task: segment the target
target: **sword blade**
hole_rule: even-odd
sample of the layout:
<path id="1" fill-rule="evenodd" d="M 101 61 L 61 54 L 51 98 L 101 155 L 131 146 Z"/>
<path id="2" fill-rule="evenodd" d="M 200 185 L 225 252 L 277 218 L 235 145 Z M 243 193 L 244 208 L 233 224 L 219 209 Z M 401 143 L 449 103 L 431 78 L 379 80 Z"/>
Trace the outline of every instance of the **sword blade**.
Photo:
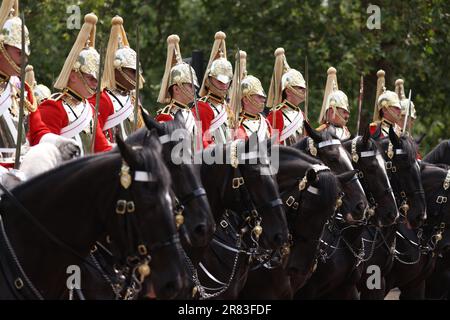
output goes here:
<path id="1" fill-rule="evenodd" d="M 26 55 L 25 50 L 25 21 L 24 14 L 22 11 L 21 18 L 22 23 L 21 30 L 21 75 L 20 73 L 21 85 L 20 98 L 19 109 L 18 130 L 16 148 L 14 168 L 17 169 L 20 167 L 20 161 L 22 142 L 24 116 L 25 82 Z"/>
<path id="2" fill-rule="evenodd" d="M 136 80 L 135 97 L 134 116 L 134 120 L 133 131 L 136 131 L 138 128 L 138 120 L 139 104 L 140 82 L 140 41 L 139 26 L 137 26 L 136 29 Z"/>
<path id="3" fill-rule="evenodd" d="M 409 90 L 408 101 L 407 112 L 405 118 L 403 126 L 403 130 L 402 133 L 406 133 L 405 132 L 409 117 L 410 117 L 411 98 L 412 93 L 411 89 Z"/>
<path id="4" fill-rule="evenodd" d="M 362 110 L 362 106 L 364 90 L 364 79 L 363 74 L 361 74 L 360 83 L 360 93 L 358 103 L 358 114 L 356 131 L 356 135 L 359 135 L 360 129 L 361 114 Z"/>
<path id="5" fill-rule="evenodd" d="M 309 70 L 308 59 L 306 55 L 305 60 L 305 80 L 306 84 L 305 101 L 305 118 L 308 122 L 308 116 L 309 110 L 308 106 L 309 98 Z"/>
<path id="6" fill-rule="evenodd" d="M 199 113 L 198 104 L 195 87 L 192 68 L 191 62 L 189 63 L 190 77 L 192 88 L 194 102 L 194 106 L 196 115 L 196 122 L 197 132 L 196 137 L 194 137 L 196 140 L 196 147 L 197 151 L 201 150 L 203 146 L 202 143 L 202 128 L 201 121 Z"/>

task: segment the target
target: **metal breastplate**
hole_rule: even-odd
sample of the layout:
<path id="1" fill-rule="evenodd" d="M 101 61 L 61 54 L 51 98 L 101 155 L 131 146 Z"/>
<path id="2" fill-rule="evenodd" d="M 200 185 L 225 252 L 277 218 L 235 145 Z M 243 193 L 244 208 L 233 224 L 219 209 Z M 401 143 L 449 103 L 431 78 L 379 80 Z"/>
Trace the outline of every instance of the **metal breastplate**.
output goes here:
<path id="1" fill-rule="evenodd" d="M 183 117 L 185 127 L 190 136 L 191 143 L 191 147 L 193 151 L 197 150 L 197 136 L 198 132 L 196 122 L 196 120 L 193 114 L 189 109 L 181 108 L 176 105 L 172 105 L 171 110 L 170 108 L 170 113 L 174 119 L 178 111 L 180 111 Z M 201 139 L 199 142 L 201 145 Z"/>
<path id="2" fill-rule="evenodd" d="M 220 127 L 213 132 L 211 133 L 213 139 L 216 144 L 225 144 L 230 140 L 230 136 L 228 130 L 228 118 Z M 214 117 L 217 117 L 222 111 L 225 107 L 223 104 L 213 105 L 210 101 L 209 103 L 214 113 Z"/>
<path id="3" fill-rule="evenodd" d="M 93 120 L 89 121 L 89 125 L 84 128 L 80 133 L 72 138 L 75 140 L 82 146 L 82 155 L 90 154 L 91 148 L 90 150 L 93 137 Z M 83 112 L 83 108 L 91 106 L 80 103 L 75 106 L 71 106 L 65 102 L 63 102 L 63 106 L 67 114 L 68 118 L 68 123 L 70 124 L 80 117 L 81 113 Z"/>
<path id="4" fill-rule="evenodd" d="M 294 134 L 287 138 L 284 142 L 286 146 L 294 145 L 297 142 L 303 137 L 303 123 L 296 131 Z M 288 124 L 292 123 L 293 119 L 297 116 L 297 113 L 302 111 L 298 111 L 289 109 L 282 110 L 282 111 L 284 123 L 285 128 Z"/>
<path id="5" fill-rule="evenodd" d="M 130 115 L 130 116 L 125 119 L 119 124 L 105 131 L 105 136 L 111 143 L 115 143 L 115 136 L 119 135 L 122 140 L 126 140 L 127 137 L 135 131 L 133 131 L 134 125 L 134 110 Z M 117 92 L 113 92 L 107 91 L 108 95 L 109 95 L 112 102 L 114 108 L 114 112 L 118 112 L 127 105 L 131 103 L 133 106 L 135 100 L 132 94 L 127 95 L 123 95 Z"/>
<path id="6" fill-rule="evenodd" d="M 344 128 L 333 126 L 335 125 L 329 124 L 328 124 L 327 128 L 323 130 L 329 132 L 334 136 L 340 140 L 343 141 L 348 140 L 351 136 L 351 134 L 347 128 L 348 127 L 342 127 Z"/>
<path id="7" fill-rule="evenodd" d="M 17 143 L 18 134 L 19 112 L 19 102 L 16 97 L 16 92 L 13 87 L 10 81 L 6 86 L 11 86 L 11 90 L 9 94 L 10 96 L 8 101 L 2 100 L 8 97 L 2 95 L 1 100 L 10 105 L 6 111 L 0 116 L 0 162 L 7 162 L 14 161 L 14 156 Z M 25 134 L 26 136 L 25 124 L 27 121 L 26 116 L 24 116 L 24 120 L 22 134 L 22 144 L 26 143 Z M 0 89 L 1 94 L 8 94 L 4 89 Z M 24 151 L 23 147 L 21 151 Z"/>
<path id="8" fill-rule="evenodd" d="M 347 127 L 339 128 L 341 127 L 335 127 L 335 134 L 339 140 L 344 141 L 344 140 L 348 140 L 351 136 L 351 135 Z"/>

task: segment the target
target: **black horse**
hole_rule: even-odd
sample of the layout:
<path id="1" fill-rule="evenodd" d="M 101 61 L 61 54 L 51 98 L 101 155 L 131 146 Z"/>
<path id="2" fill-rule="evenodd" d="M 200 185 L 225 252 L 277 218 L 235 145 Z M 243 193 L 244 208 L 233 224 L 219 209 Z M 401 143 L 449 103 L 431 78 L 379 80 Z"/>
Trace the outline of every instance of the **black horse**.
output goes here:
<path id="1" fill-rule="evenodd" d="M 400 299 L 425 299 L 425 284 L 427 279 L 432 275 L 436 268 L 436 263 L 449 253 L 450 248 L 448 227 L 450 223 L 450 203 L 447 201 L 450 193 L 450 172 L 447 170 L 434 165 L 421 162 L 421 176 L 427 203 L 427 218 L 423 227 L 419 233 L 409 229 L 399 226 L 396 249 L 396 259 L 392 270 L 387 277 L 387 288 L 388 290 L 394 287 L 399 287 L 401 291 Z M 440 265 L 440 269 L 444 266 Z"/>
<path id="2" fill-rule="evenodd" d="M 430 163 L 437 164 L 445 164 L 450 165 L 450 140 L 445 140 L 440 143 L 431 151 L 423 158 L 423 161 Z"/>
<path id="3" fill-rule="evenodd" d="M 354 171 L 336 177 L 333 173 L 318 160 L 307 155 L 293 148 L 280 146 L 278 152 L 280 159 L 280 166 L 277 179 L 283 201 L 291 235 L 290 255 L 286 257 L 281 265 L 263 264 L 258 264 L 250 271 L 246 285 L 240 295 L 240 299 L 291 299 L 294 292 L 304 285 L 314 271 L 317 262 L 319 241 L 325 224 L 334 213 L 340 188 L 339 182 L 346 183 L 354 177 Z"/>
<path id="4" fill-rule="evenodd" d="M 399 215 L 395 197 L 387 173 L 385 166 L 385 162 L 377 143 L 370 137 L 369 129 L 367 128 L 364 135 L 356 137 L 352 140 L 345 142 L 344 146 L 350 154 L 354 168 L 358 170 L 358 176 L 374 214 L 371 218 L 374 224 L 381 227 L 392 225 Z"/>
<path id="5" fill-rule="evenodd" d="M 254 144 L 249 143 L 256 140 L 251 138 L 245 142 L 241 141 L 235 141 L 226 145 L 218 145 L 210 147 L 202 152 L 203 162 L 201 171 L 203 184 L 207 192 L 212 210 L 218 224 L 217 230 L 207 251 L 200 263 L 192 270 L 201 299 L 216 298 L 237 298 L 245 282 L 249 266 L 251 261 L 263 257 L 270 256 L 288 242 L 288 230 L 281 199 L 278 192 L 278 187 L 271 170 L 269 159 L 263 154 L 258 154 Z M 261 142 L 270 148 L 271 142 Z"/>
<path id="6" fill-rule="evenodd" d="M 188 280 L 181 255 L 178 235 L 176 231 L 169 194 L 170 176 L 160 156 L 161 148 L 158 138 L 148 132 L 146 138 L 151 148 L 132 148 L 118 139 L 119 153 L 108 153 L 75 160 L 20 185 L 9 194 L 3 195 L 0 203 L 1 221 L 1 268 L 0 297 L 6 299 L 59 299 L 67 290 L 68 266 L 78 266 L 84 262 L 96 241 L 107 238 L 114 253 L 116 266 L 127 270 L 135 288 L 150 280 L 156 293 L 162 298 L 174 297 L 186 288 Z M 84 280 L 81 273 L 81 286 Z"/>
<path id="7" fill-rule="evenodd" d="M 343 147 L 340 141 L 334 138 L 329 132 L 325 131 L 320 132 L 315 130 L 305 121 L 304 126 L 308 136 L 304 138 L 292 147 L 307 153 L 322 161 L 326 165 L 336 174 L 345 173 L 354 169 L 351 163 L 349 154 Z M 350 209 L 343 213 L 344 219 L 351 223 L 359 221 L 365 218 L 365 214 L 367 213 L 368 205 L 367 199 L 363 189 L 356 175 L 355 178 L 342 186 L 344 195 L 341 200 L 346 205 L 342 207 Z"/>
<path id="8" fill-rule="evenodd" d="M 295 298 L 300 299 L 335 298 L 350 299 L 357 298 L 356 285 L 359 279 L 360 275 L 357 271 L 356 267 L 360 259 L 359 254 L 361 243 L 361 225 L 366 223 L 367 213 L 369 212 L 367 198 L 356 174 L 353 179 L 342 185 L 343 192 L 339 201 L 344 204 L 339 207 L 333 220 L 324 230 L 320 243 L 320 258 L 317 265 L 317 269 L 307 283 L 295 294 Z M 305 128 L 309 136 L 300 141 L 295 147 L 319 158 L 337 174 L 354 170 L 349 154 L 343 147 L 340 141 L 336 139 L 328 132 L 319 132 L 313 129 L 305 121 Z"/>
<path id="9" fill-rule="evenodd" d="M 399 207 L 404 215 L 405 220 L 413 229 L 421 226 L 426 217 L 426 205 L 425 194 L 422 185 L 420 167 L 417 160 L 417 148 L 413 139 L 406 135 L 398 137 L 391 126 L 389 133 L 389 137 L 384 138 L 379 142 L 381 147 L 383 156 L 386 162 L 386 167 Z"/>
<path id="10" fill-rule="evenodd" d="M 399 138 L 391 127 L 389 136 L 379 141 L 381 152 L 383 156 L 390 181 L 402 216 L 397 220 L 395 225 L 381 227 L 373 226 L 368 226 L 364 235 L 365 240 L 371 248 L 371 256 L 365 263 L 361 271 L 362 275 L 359 285 L 359 289 L 361 293 L 361 299 L 383 299 L 388 290 L 389 285 L 385 282 L 392 270 L 394 264 L 396 245 L 396 232 L 401 228 L 420 225 L 423 221 L 426 211 L 425 195 L 422 186 L 420 168 L 417 161 L 417 149 L 415 143 L 411 138 L 404 136 Z M 368 285 L 367 281 L 371 273 L 367 268 L 369 266 L 378 266 L 381 272 L 380 285 L 379 289 Z"/>
<path id="11" fill-rule="evenodd" d="M 215 227 L 214 221 L 206 194 L 201 182 L 200 171 L 200 165 L 189 161 L 181 161 L 180 155 L 174 152 L 175 148 L 180 144 L 180 138 L 185 131 L 182 116 L 179 111 L 176 115 L 174 121 L 159 123 L 154 120 L 142 112 L 145 125 L 149 130 L 156 129 L 163 147 L 163 158 L 172 178 L 172 189 L 175 195 L 175 211 L 177 215 L 184 214 L 184 222 L 180 228 L 183 236 L 182 239 L 188 246 L 198 248 L 205 247 L 211 240 Z M 146 133 L 146 129 L 142 129 L 127 138 L 127 143 L 142 145 L 142 139 Z"/>

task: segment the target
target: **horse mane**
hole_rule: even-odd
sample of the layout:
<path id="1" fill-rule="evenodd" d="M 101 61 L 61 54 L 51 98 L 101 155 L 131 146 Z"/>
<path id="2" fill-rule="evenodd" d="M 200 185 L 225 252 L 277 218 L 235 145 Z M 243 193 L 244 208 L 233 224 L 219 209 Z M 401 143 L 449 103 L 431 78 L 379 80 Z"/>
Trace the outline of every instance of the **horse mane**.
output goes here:
<path id="1" fill-rule="evenodd" d="M 118 175 L 122 157 L 116 146 L 116 148 L 109 152 L 87 156 L 69 161 L 53 169 L 38 175 L 19 185 L 12 190 L 15 194 L 17 192 L 19 193 L 35 185 L 45 183 L 49 180 L 56 181 L 67 181 L 68 178 L 81 171 L 87 170 L 89 168 L 98 167 L 102 168 L 108 163 L 112 161 L 117 162 L 117 173 L 111 173 L 117 176 Z M 170 182 L 170 175 L 166 167 L 160 159 L 160 155 L 154 156 L 155 152 L 151 146 L 147 148 L 143 148 L 139 154 L 138 160 L 140 165 L 155 176 L 157 181 L 166 181 Z"/>
<path id="2" fill-rule="evenodd" d="M 320 160 L 309 155 L 304 152 L 303 152 L 296 148 L 287 146 L 280 145 L 278 146 L 280 158 L 281 161 L 281 157 L 291 158 L 295 158 L 297 159 L 299 158 L 304 161 L 311 164 L 323 164 Z"/>
<path id="3" fill-rule="evenodd" d="M 53 169 L 40 174 L 35 176 L 19 185 L 11 191 L 14 193 L 18 192 L 19 193 L 39 183 L 39 184 L 44 182 L 47 180 L 65 181 L 70 176 L 94 164 L 99 166 L 103 166 L 107 162 L 117 158 L 118 159 L 121 157 L 119 153 L 113 153 L 109 152 L 105 154 L 87 156 L 69 161 Z"/>
<path id="4" fill-rule="evenodd" d="M 338 187 L 335 175 L 330 171 L 319 171 L 318 174 L 318 180 L 313 185 L 321 190 L 321 198 L 324 200 L 323 203 L 335 203 L 337 195 L 337 191 Z M 317 164 L 323 164 L 321 161 L 295 148 L 281 145 L 278 146 L 279 150 L 280 160 L 280 168 L 282 160 L 292 162 L 297 165 L 301 165 L 303 161 L 304 166 L 310 167 Z"/>
<path id="5" fill-rule="evenodd" d="M 318 179 L 314 186 L 321 190 L 320 198 L 322 199 L 321 203 L 326 204 L 330 204 L 335 205 L 337 199 L 338 189 L 338 185 L 336 176 L 330 171 L 322 171 L 318 173 Z"/>
<path id="6" fill-rule="evenodd" d="M 450 164 L 449 159 L 445 159 L 446 155 L 450 154 L 450 140 L 446 140 L 441 142 L 431 151 L 423 158 L 423 161 L 434 164 L 439 163 Z"/>

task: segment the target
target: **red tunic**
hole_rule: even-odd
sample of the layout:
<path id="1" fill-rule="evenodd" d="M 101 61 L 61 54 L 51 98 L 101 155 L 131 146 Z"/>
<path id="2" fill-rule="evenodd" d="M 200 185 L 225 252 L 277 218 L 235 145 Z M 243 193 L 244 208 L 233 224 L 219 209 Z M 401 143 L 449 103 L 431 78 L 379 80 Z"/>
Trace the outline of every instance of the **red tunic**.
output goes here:
<path id="1" fill-rule="evenodd" d="M 282 131 L 284 128 L 284 119 L 283 114 L 281 109 L 279 109 L 274 111 L 270 111 L 267 117 L 268 122 L 270 123 L 274 130 L 279 130 L 279 135 L 281 135 Z M 275 113 L 275 126 L 273 127 L 273 119 Z"/>
<path id="2" fill-rule="evenodd" d="M 250 137 L 249 136 L 247 132 L 248 131 L 243 125 L 243 121 L 241 121 L 241 123 L 236 134 L 235 139 L 241 139 L 246 140 Z M 272 127 L 268 120 L 269 119 L 263 118 L 267 125 L 267 129 L 269 134 L 268 138 L 272 137 Z M 254 133 L 256 133 L 255 131 Z M 252 134 L 251 132 L 250 134 Z"/>
<path id="3" fill-rule="evenodd" d="M 202 124 L 203 142 L 204 149 L 205 148 L 209 145 L 214 143 L 214 141 L 209 133 L 209 129 L 211 125 L 211 123 L 215 117 L 214 111 L 213 110 L 209 104 L 209 103 L 202 101 L 198 101 L 197 106 L 198 104 L 198 109 L 200 116 L 200 120 Z M 198 118 L 195 107 L 192 107 L 192 111 L 196 119 L 198 119 Z"/>
<path id="4" fill-rule="evenodd" d="M 158 114 L 157 116 L 156 114 L 155 120 L 159 122 L 166 122 L 173 121 L 174 119 L 174 117 L 170 114 Z"/>
<path id="5" fill-rule="evenodd" d="M 98 121 L 98 125 L 103 129 L 105 123 L 110 115 L 114 114 L 115 111 L 114 106 L 109 96 L 105 90 L 104 89 L 101 93 L 100 97 L 99 106 Z M 94 109 L 95 111 L 96 101 L 96 94 L 95 94 L 90 98 L 88 100 L 89 102 Z"/>
<path id="6" fill-rule="evenodd" d="M 50 99 L 43 102 L 39 107 L 40 112 L 42 120 L 46 125 L 50 132 L 59 135 L 62 129 L 68 125 L 69 123 L 68 115 L 63 106 L 63 99 L 55 100 Z M 94 150 L 97 152 L 109 151 L 112 147 L 108 142 L 106 138 L 101 129 L 100 124 L 97 127 Z M 30 141 L 31 145 L 35 145 L 39 142 L 41 135 L 38 140 L 37 137 L 40 135 L 36 132 L 31 130 L 32 128 L 30 125 L 30 136 L 34 143 Z"/>

